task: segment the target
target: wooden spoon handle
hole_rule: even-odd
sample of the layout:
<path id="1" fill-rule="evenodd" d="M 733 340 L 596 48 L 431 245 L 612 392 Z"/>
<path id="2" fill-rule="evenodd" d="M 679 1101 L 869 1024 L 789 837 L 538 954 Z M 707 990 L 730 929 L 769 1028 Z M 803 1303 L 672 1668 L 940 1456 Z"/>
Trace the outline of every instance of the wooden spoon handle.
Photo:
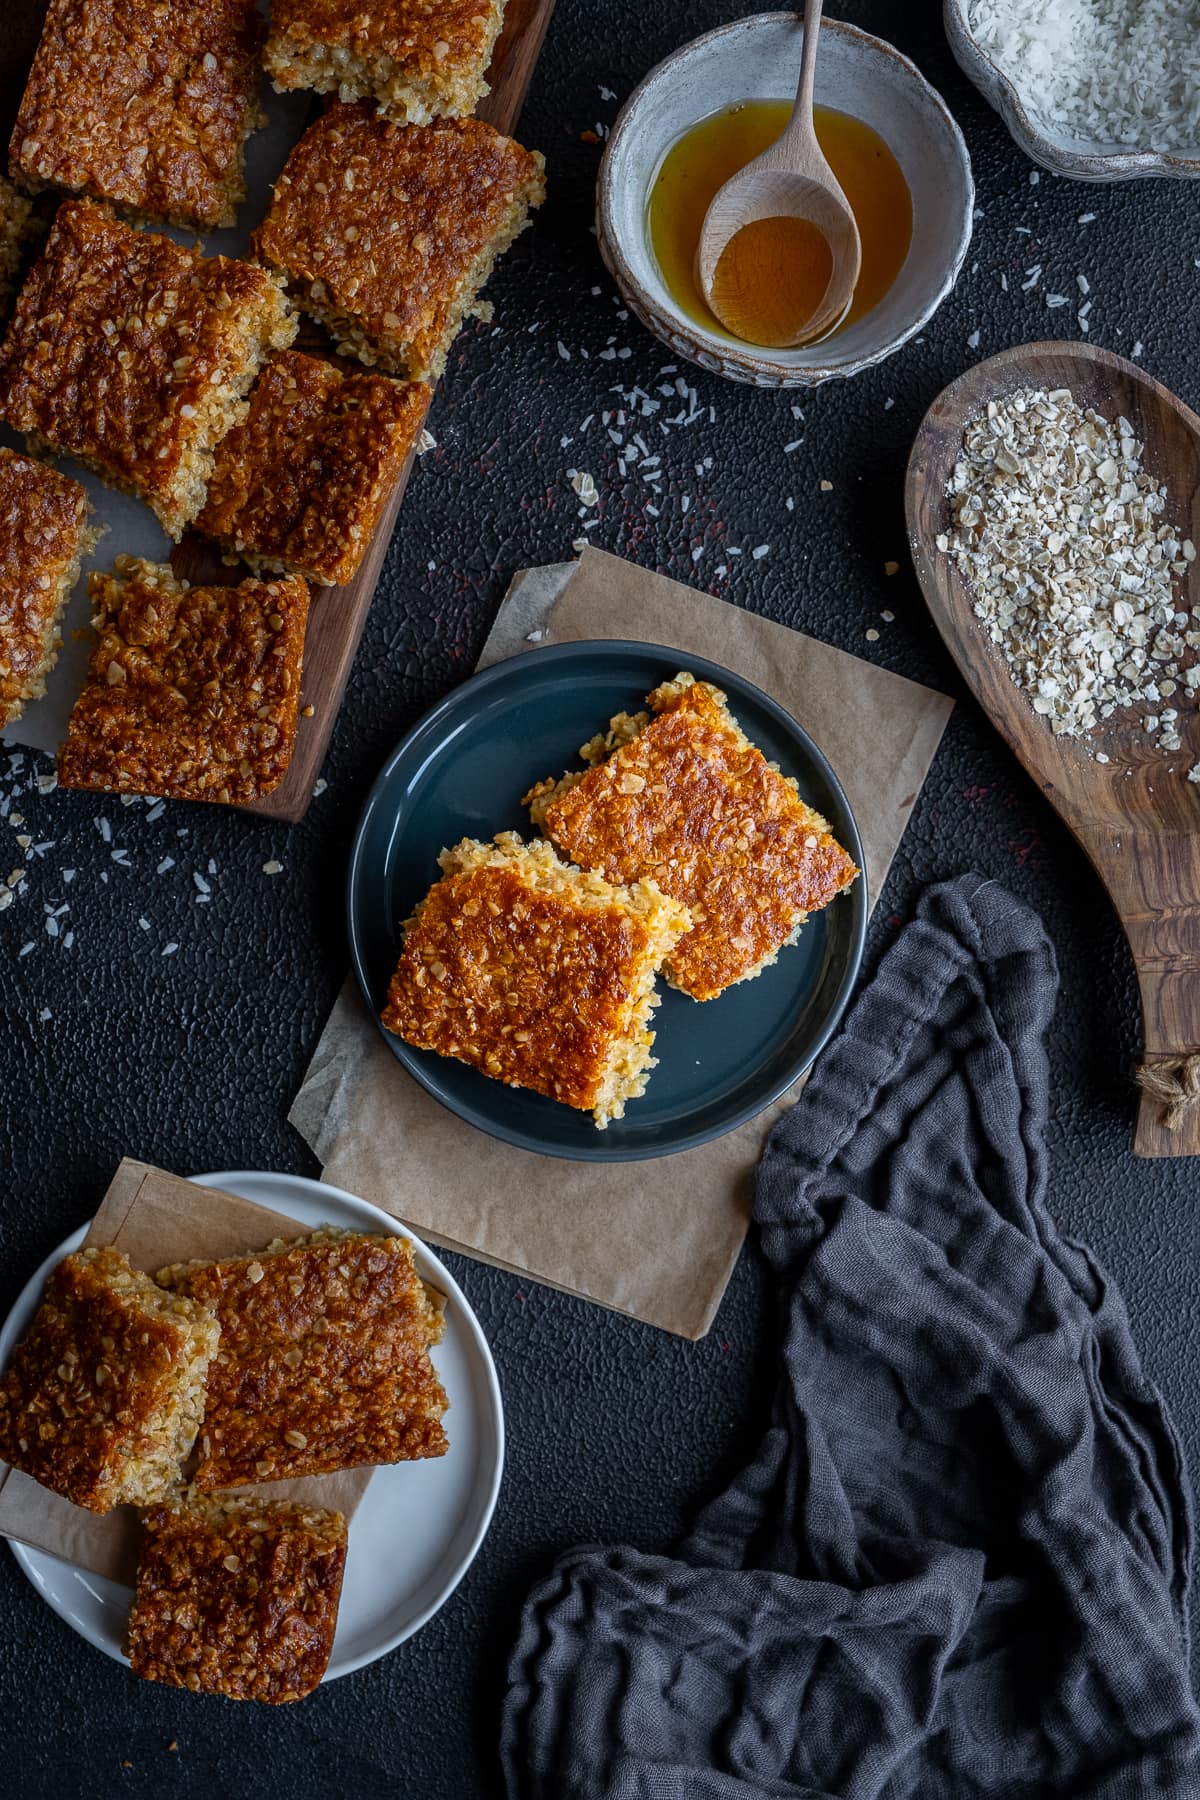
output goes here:
<path id="1" fill-rule="evenodd" d="M 820 27 L 823 10 L 823 0 L 806 0 L 803 27 L 802 60 L 793 111 L 778 143 L 793 137 L 807 141 L 815 141 L 813 118 L 816 61 L 818 52 Z"/>

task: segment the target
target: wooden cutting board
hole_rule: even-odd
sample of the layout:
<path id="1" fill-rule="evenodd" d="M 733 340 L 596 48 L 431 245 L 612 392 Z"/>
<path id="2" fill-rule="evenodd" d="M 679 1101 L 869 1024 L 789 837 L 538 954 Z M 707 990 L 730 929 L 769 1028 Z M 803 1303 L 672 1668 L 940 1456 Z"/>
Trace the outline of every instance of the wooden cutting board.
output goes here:
<path id="1" fill-rule="evenodd" d="M 1123 414 L 1144 444 L 1143 466 L 1169 490 L 1164 518 L 1200 545 L 1200 419 L 1175 396 L 1127 360 L 1084 343 L 1042 342 L 1010 349 L 979 364 L 942 392 L 925 417 L 910 455 L 906 492 L 908 530 L 916 570 L 933 618 L 973 695 L 1086 851 L 1109 894 L 1129 940 L 1140 990 L 1146 1065 L 1168 1065 L 1200 1050 L 1200 785 L 1188 782 L 1185 772 L 1200 760 L 1200 715 L 1195 700 L 1181 693 L 1173 698 L 1183 748 L 1170 754 L 1159 750 L 1136 729 L 1146 707 L 1115 714 L 1083 739 L 1055 736 L 1046 720 L 1036 715 L 974 615 L 971 593 L 935 540 L 951 523 L 947 489 L 966 423 L 997 397 L 1021 387 L 1063 388 L 1113 422 Z M 1167 1130 L 1161 1105 L 1141 1095 L 1133 1150 L 1144 1156 L 1200 1154 L 1200 1106 L 1191 1107 L 1174 1131 Z M 1200 562 L 1193 562 L 1178 591 L 1180 607 L 1200 606 Z M 1097 749 L 1110 757 L 1106 765 L 1093 760 Z"/>
<path id="2" fill-rule="evenodd" d="M 340 588 L 313 587 L 304 658 L 302 702 L 313 707 L 312 717 L 302 718 L 286 778 L 270 796 L 246 809 L 294 824 L 304 816 L 323 762 L 353 660 L 385 557 L 412 465 L 412 457 L 404 467 L 355 581 Z M 504 25 L 487 74 L 491 89 L 477 112 L 499 130 L 512 133 L 522 107 L 554 6 L 554 0 L 507 0 Z M 6 144 L 41 28 L 45 0 L 4 0 L 0 39 L 0 124 Z M 189 580 L 237 581 L 245 571 L 224 566 L 214 546 L 191 534 L 172 553 L 172 565 Z M 296 346 L 316 352 L 329 350 L 329 340 L 315 324 L 305 319 Z M 362 365 L 344 363 L 351 371 Z"/>

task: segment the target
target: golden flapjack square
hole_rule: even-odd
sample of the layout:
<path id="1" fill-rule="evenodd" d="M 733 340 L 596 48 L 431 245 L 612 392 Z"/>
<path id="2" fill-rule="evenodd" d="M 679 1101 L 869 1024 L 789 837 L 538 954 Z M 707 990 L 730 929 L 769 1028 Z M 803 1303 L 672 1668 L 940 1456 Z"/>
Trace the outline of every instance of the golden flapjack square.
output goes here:
<path id="1" fill-rule="evenodd" d="M 158 1272 L 160 1283 L 212 1309 L 222 1328 L 221 1349 L 209 1372 L 207 1406 L 194 1478 L 197 1489 L 208 1490 L 442 1455 L 448 1447 L 442 1417 L 448 1403 L 428 1353 L 443 1331 L 442 1309 L 416 1272 L 410 1240 L 326 1230 L 292 1242 L 281 1241 L 252 1257 L 177 1265 Z"/>
<path id="2" fill-rule="evenodd" d="M 232 587 L 189 586 L 167 566 L 119 556 L 113 574 L 93 574 L 89 580 L 97 639 L 90 661 L 88 679 L 70 715 L 67 738 L 57 757 L 62 786 L 244 805 L 274 791 L 286 773 L 297 731 L 302 660 L 309 593 L 302 577 L 248 578 Z"/>
<path id="3" fill-rule="evenodd" d="M 56 1493 L 93 1512 L 106 1513 L 122 1502 L 148 1506 L 165 1498 L 181 1480 L 181 1465 L 193 1446 L 204 1410 L 206 1374 L 218 1342 L 219 1328 L 211 1310 L 184 1297 L 166 1292 L 113 1248 L 86 1248 L 65 1258 L 51 1274 L 42 1303 L 0 1383 L 0 1457 Z"/>
<path id="4" fill-rule="evenodd" d="M 7 337 L 0 349 L 0 407 L 6 422 L 33 442 L 74 457 L 113 485 L 146 501 L 176 539 L 202 506 L 216 443 L 245 414 L 244 396 L 270 349 L 287 347 L 297 328 L 276 278 L 254 264 L 182 248 L 164 234 L 134 229 L 91 200 L 62 203 L 46 243 L 21 289 Z"/>
<path id="5" fill-rule="evenodd" d="M 345 374 L 334 365 L 296 351 L 284 351 L 270 361 L 251 392 L 248 416 L 219 443 L 204 509 L 195 522 L 198 529 L 258 569 L 288 570 L 327 586 L 348 583 L 356 573 L 409 454 L 420 437 L 430 395 L 429 386 L 369 373 Z"/>
<path id="6" fill-rule="evenodd" d="M 382 1014 L 383 1024 L 411 1045 L 457 1059 L 510 1086 L 528 1088 L 591 1114 L 600 1130 L 622 1115 L 627 1101 L 643 1093 L 655 1061 L 649 1020 L 659 1000 L 655 987 L 657 971 L 688 925 L 688 912 L 646 881 L 622 887 L 563 863 L 547 842 L 523 843 L 514 833 L 503 833 L 491 845 L 468 839 L 438 857 L 442 874 L 406 925 L 403 946 Z"/>
<path id="7" fill-rule="evenodd" d="M 822 817 L 801 800 L 795 780 L 786 777 L 744 736 L 719 689 L 684 672 L 647 696 L 649 714 L 619 715 L 580 751 L 592 768 L 539 782 L 524 798 L 534 820 L 564 855 L 614 881 L 651 880 L 690 910 L 692 926 L 668 954 L 664 971 L 670 984 L 698 1000 L 712 999 L 734 983 L 757 976 L 796 935 L 807 917 L 849 886 L 859 872 Z"/>
<path id="8" fill-rule="evenodd" d="M 333 1644 L 347 1552 L 347 1529 L 344 1515 L 315 1507 L 245 1498 L 206 1502 L 190 1498 L 182 1504 L 154 1509 L 143 1519 L 144 1535 L 126 1645 L 135 1675 L 199 1693 L 277 1704 L 299 1700 L 314 1690 L 325 1674 Z"/>
<path id="9" fill-rule="evenodd" d="M 26 84 L 9 149 L 13 173 L 32 188 L 57 187 L 115 203 L 138 214 L 200 229 L 231 225 L 244 192 L 243 155 L 245 138 L 264 119 L 258 99 L 259 57 L 264 28 L 255 0 L 174 0 L 49 0 L 42 35 Z"/>
<path id="10" fill-rule="evenodd" d="M 491 317 L 490 308 L 477 298 L 498 256 L 528 223 L 528 212 L 544 198 L 543 160 L 477 118 L 442 120 L 430 125 L 397 126 L 378 116 L 370 105 L 335 103 L 309 128 L 291 153 L 275 187 L 273 202 L 254 242 L 261 259 L 284 274 L 298 303 L 328 328 L 339 348 L 368 365 L 421 380 L 441 373 L 449 346 L 466 316 Z"/>
<path id="11" fill-rule="evenodd" d="M 80 573 L 81 559 L 93 550 L 99 533 L 88 524 L 90 509 L 85 490 L 78 482 L 37 460 L 0 447 L 0 730 L 18 718 L 29 700 L 40 698 L 61 644 L 60 618 Z"/>
<path id="12" fill-rule="evenodd" d="M 427 123 L 436 116 L 460 116 L 471 113 L 489 89 L 484 77 L 503 18 L 503 0 L 394 0 L 365 9 L 359 0 L 273 0 L 264 63 L 278 90 L 301 88 L 338 94 L 342 100 L 372 99 L 379 111 L 399 123 Z"/>

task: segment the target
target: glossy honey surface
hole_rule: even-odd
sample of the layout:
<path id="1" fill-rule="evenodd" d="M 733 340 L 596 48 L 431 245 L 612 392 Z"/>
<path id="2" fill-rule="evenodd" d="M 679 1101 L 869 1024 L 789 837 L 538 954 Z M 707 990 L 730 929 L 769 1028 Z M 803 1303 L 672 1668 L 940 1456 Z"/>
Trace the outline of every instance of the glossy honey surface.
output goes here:
<path id="1" fill-rule="evenodd" d="M 665 283 L 683 312 L 695 322 L 725 338 L 730 336 L 712 315 L 696 283 L 693 265 L 703 219 L 713 197 L 726 180 L 775 141 L 790 117 L 791 101 L 746 100 L 711 115 L 685 132 L 665 155 L 647 199 L 650 241 Z M 862 267 L 854 301 L 839 330 L 868 313 L 885 295 L 902 268 L 912 237 L 912 200 L 900 167 L 884 140 L 871 127 L 845 113 L 816 106 L 814 116 L 819 142 L 853 209 L 862 241 Z M 821 262 L 809 236 L 793 232 L 794 243 L 777 229 L 784 221 L 766 221 L 775 232 L 758 229 L 757 242 L 747 246 L 749 266 L 758 261 L 769 274 L 763 298 L 765 329 L 800 314 L 818 278 Z M 739 336 L 757 328 L 753 307 L 739 299 Z M 790 264 L 795 287 L 781 287 L 780 270 L 789 266 L 789 248 L 795 253 Z M 726 276 L 746 288 L 746 273 L 731 266 Z M 734 242 L 739 246 L 750 234 L 745 229 Z"/>

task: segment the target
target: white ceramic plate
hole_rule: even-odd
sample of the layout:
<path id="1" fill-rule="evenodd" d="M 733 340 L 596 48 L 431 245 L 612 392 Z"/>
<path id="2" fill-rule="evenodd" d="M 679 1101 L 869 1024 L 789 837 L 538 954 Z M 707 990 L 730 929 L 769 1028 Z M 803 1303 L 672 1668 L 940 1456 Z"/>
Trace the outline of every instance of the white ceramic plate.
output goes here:
<path id="1" fill-rule="evenodd" d="M 447 1295 L 444 1336 L 432 1356 L 451 1405 L 446 1419 L 449 1449 L 445 1457 L 377 1468 L 350 1526 L 348 1559 L 335 1641 L 325 1681 L 347 1674 L 389 1652 L 420 1629 L 449 1598 L 477 1553 L 493 1513 L 503 1466 L 504 1432 L 500 1390 L 490 1351 L 468 1302 L 441 1260 L 385 1212 L 342 1190 L 294 1175 L 251 1171 L 228 1171 L 194 1177 L 199 1185 L 223 1189 L 291 1217 L 306 1231 L 327 1225 L 410 1237 L 419 1274 Z M 120 1661 L 131 1590 L 19 1544 L 11 1544 L 17 1563 L 49 1606 L 91 1644 Z M 87 1227 L 82 1227 L 55 1250 L 22 1290 L 0 1334 L 0 1367 L 4 1366 L 32 1318 L 52 1266 L 82 1243 Z"/>

